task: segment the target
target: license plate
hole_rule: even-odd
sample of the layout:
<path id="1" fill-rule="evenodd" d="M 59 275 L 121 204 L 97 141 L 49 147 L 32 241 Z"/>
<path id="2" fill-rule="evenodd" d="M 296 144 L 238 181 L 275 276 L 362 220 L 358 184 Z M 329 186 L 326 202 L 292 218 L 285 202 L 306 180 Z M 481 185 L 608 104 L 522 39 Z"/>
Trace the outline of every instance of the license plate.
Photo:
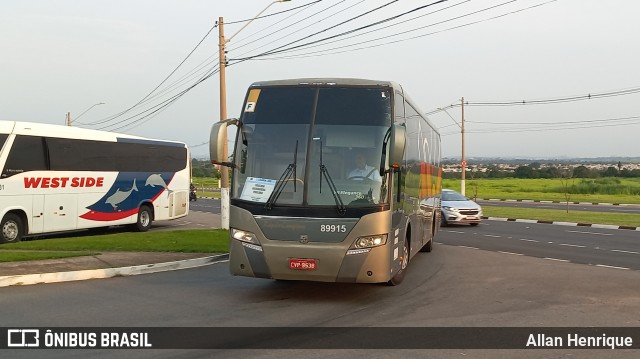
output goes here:
<path id="1" fill-rule="evenodd" d="M 289 259 L 289 267 L 290 269 L 301 270 L 316 270 L 317 266 L 317 261 L 314 259 L 302 259 L 292 258 L 294 259 Z"/>

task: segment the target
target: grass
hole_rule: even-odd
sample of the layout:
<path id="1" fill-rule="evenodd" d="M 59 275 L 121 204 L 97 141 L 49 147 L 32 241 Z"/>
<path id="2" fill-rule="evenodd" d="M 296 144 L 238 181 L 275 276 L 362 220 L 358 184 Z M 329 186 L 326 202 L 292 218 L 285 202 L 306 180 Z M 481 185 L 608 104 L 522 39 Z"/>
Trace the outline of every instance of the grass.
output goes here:
<path id="1" fill-rule="evenodd" d="M 192 177 L 192 183 L 196 186 L 197 190 L 197 196 L 199 197 L 220 198 L 220 191 L 212 191 L 211 189 L 219 189 L 219 180 L 214 178 L 206 177 Z"/>
<path id="2" fill-rule="evenodd" d="M 20 251 L 0 250 L 0 262 L 28 261 L 35 260 L 57 259 L 64 258 L 83 256 L 90 256 L 98 254 L 97 252 L 79 251 L 70 252 L 52 251 Z"/>
<path id="3" fill-rule="evenodd" d="M 513 178 L 493 179 L 468 179 L 466 181 L 466 195 L 471 198 L 486 199 L 498 199 L 567 201 L 566 194 L 562 187 L 562 181 L 558 179 L 517 179 Z M 571 189 L 569 197 L 569 202 L 612 203 L 640 204 L 640 178 L 600 178 L 596 179 L 568 179 Z M 460 180 L 450 179 L 443 179 L 443 187 L 460 191 Z"/>
<path id="4" fill-rule="evenodd" d="M 557 222 L 557 221 L 577 223 L 604 224 L 635 227 L 640 226 L 640 213 L 636 214 L 622 213 L 610 213 L 583 211 L 569 211 L 568 213 L 564 210 L 503 207 L 483 206 L 483 214 L 488 217 L 514 218 L 552 221 Z"/>
<path id="5" fill-rule="evenodd" d="M 58 238 L 50 238 L 43 240 L 30 240 L 12 244 L 3 244 L 0 248 L 0 262 L 60 258 L 89 255 L 94 255 L 101 252 L 116 251 L 176 252 L 197 253 L 228 253 L 228 230 L 181 230 L 179 231 L 164 231 L 137 233 L 119 233 L 102 235 Z"/>

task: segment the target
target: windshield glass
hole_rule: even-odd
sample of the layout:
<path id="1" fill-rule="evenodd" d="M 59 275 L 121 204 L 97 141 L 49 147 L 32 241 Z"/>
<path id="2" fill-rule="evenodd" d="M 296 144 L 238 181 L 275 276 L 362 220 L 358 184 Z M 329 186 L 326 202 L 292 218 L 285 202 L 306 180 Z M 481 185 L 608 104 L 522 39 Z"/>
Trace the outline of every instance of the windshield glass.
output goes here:
<path id="1" fill-rule="evenodd" d="M 274 202 L 279 205 L 336 206 L 339 199 L 347 206 L 364 206 L 388 202 L 386 175 L 380 176 L 380 166 L 384 136 L 389 131 L 391 120 L 390 94 L 387 88 L 333 87 L 268 87 L 249 90 L 236 145 L 234 181 L 232 198 L 261 203 Z M 268 201 L 275 190 L 278 199 Z"/>
<path id="2" fill-rule="evenodd" d="M 457 192 L 453 191 L 443 191 L 442 194 L 442 200 L 445 201 L 467 201 L 468 199 L 464 196 Z"/>

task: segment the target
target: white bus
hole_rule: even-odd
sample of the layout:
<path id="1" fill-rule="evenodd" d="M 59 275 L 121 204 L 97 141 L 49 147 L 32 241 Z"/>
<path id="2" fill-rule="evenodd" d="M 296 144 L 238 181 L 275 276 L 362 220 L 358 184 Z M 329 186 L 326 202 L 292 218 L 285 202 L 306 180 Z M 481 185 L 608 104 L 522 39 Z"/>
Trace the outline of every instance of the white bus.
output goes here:
<path id="1" fill-rule="evenodd" d="M 53 232 L 128 224 L 138 231 L 147 231 L 154 220 L 165 220 L 178 218 L 188 215 L 188 199 L 190 180 L 190 155 L 187 146 L 183 143 L 148 139 L 129 135 L 64 126 L 22 122 L 0 121 L 0 228 L 2 233 L 0 243 L 19 242 L 24 236 Z"/>
<path id="2" fill-rule="evenodd" d="M 440 221 L 441 166 L 439 133 L 398 84 L 392 82 L 354 79 L 297 79 L 253 83 L 248 90 L 241 117 L 216 124 L 212 128 L 210 148 L 212 162 L 230 167 L 232 171 L 230 194 L 230 271 L 234 275 L 290 280 L 399 284 L 403 280 L 409 260 L 420 251 L 430 252 Z M 225 132 L 231 123 L 238 127 L 231 163 L 223 154 Z"/>

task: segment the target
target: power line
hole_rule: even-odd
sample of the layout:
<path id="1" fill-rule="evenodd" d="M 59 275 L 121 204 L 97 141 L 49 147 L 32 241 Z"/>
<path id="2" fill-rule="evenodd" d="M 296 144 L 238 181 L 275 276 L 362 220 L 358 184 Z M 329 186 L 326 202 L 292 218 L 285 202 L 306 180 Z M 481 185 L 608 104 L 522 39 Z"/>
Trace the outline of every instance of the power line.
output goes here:
<path id="1" fill-rule="evenodd" d="M 356 51 L 378 47 L 396 43 L 408 41 L 472 25 L 497 19 L 509 15 L 528 10 L 556 1 L 558 0 L 551 0 L 538 4 L 485 19 L 479 20 L 437 31 L 411 37 L 373 45 L 356 48 L 352 48 L 353 46 L 365 44 L 401 35 L 459 19 L 465 17 L 473 15 L 518 1 L 519 0 L 511 0 L 506 2 L 463 15 L 455 17 L 432 24 L 413 29 L 352 44 L 306 53 L 260 59 L 258 57 L 271 55 L 269 53 L 256 55 L 252 57 L 238 60 L 244 61 L 250 59 L 267 60 L 290 59 L 332 55 L 336 54 Z M 277 51 L 277 53 L 289 52 L 296 49 L 301 50 L 300 46 L 296 46 L 282 51 Z M 328 52 L 329 51 L 343 49 L 347 47 L 347 50 Z M 318 40 L 304 45 L 315 44 Z M 335 35 L 340 36 L 345 34 Z M 354 32 L 352 31 L 346 33 Z"/>
<path id="2" fill-rule="evenodd" d="M 633 87 L 633 88 L 595 93 L 591 93 L 583 95 L 566 96 L 553 98 L 530 100 L 506 101 L 487 101 L 483 102 L 465 101 L 465 106 L 510 106 L 533 105 L 541 105 L 573 102 L 604 98 L 623 96 L 640 93 L 640 87 Z M 433 110 L 425 113 L 425 115 L 430 115 L 461 106 L 460 104 L 450 104 L 450 105 Z"/>
<path id="3" fill-rule="evenodd" d="M 526 125 L 536 125 L 535 127 L 517 128 L 510 127 L 504 128 L 486 128 L 474 130 L 473 129 L 469 129 L 464 132 L 469 133 L 503 133 L 526 132 L 534 132 L 557 131 L 565 130 L 588 129 L 636 125 L 640 124 L 640 116 L 631 116 L 629 117 L 593 120 L 554 122 L 528 123 Z M 447 136 L 457 134 L 459 134 L 459 131 L 453 132 L 443 133 L 442 136 Z M 472 121 L 468 121 L 474 123 L 481 123 L 483 122 Z M 495 123 L 498 124 L 507 124 L 505 123 Z M 512 125 L 517 123 L 508 123 Z"/>
<path id="4" fill-rule="evenodd" d="M 264 52 L 260 54 L 245 58 L 235 59 L 236 63 L 252 59 L 253 58 L 260 57 L 293 49 L 313 43 L 325 40 L 325 39 L 313 41 L 309 43 L 305 44 L 298 45 L 287 48 L 286 47 L 305 40 L 348 23 L 362 17 L 384 8 L 390 5 L 399 1 L 400 0 L 393 0 L 380 6 L 334 25 L 321 30 L 314 33 L 310 35 L 305 36 L 299 39 L 277 47 L 271 50 Z M 440 0 L 436 2 L 449 1 L 447 0 Z"/>
<path id="5" fill-rule="evenodd" d="M 297 24 L 302 24 L 304 28 L 308 28 L 324 21 L 358 5 L 364 2 L 364 0 L 358 2 L 325 17 L 314 22 L 310 24 L 304 24 L 304 21 L 316 16 L 333 8 L 347 1 L 343 0 L 337 3 L 330 6 L 326 8 L 316 12 L 304 18 L 297 22 Z M 258 47 L 238 55 L 239 57 L 247 54 L 251 52 L 267 46 L 274 43 L 278 41 L 299 33 L 299 30 L 295 30 L 287 34 L 269 42 Z M 280 29 L 266 35 L 260 38 L 261 39 L 274 35 L 274 34 L 284 30 L 290 29 L 290 25 L 289 27 L 284 27 Z M 245 44 L 231 49 L 236 50 L 247 45 L 249 45 Z"/>
<path id="6" fill-rule="evenodd" d="M 303 6 L 302 6 L 300 10 L 293 14 L 260 30 L 250 34 L 244 37 L 229 44 L 228 48 L 231 52 L 231 50 L 236 50 L 240 48 L 245 47 L 251 43 L 243 43 L 255 35 L 264 33 L 268 29 L 273 27 L 311 8 L 319 3 L 321 1 L 317 1 Z M 281 31 L 285 30 L 289 28 L 289 25 L 281 28 L 270 33 L 266 34 L 259 38 L 253 41 L 258 41 L 271 36 Z M 332 5 L 327 8 L 313 14 L 309 16 L 298 21 L 298 23 L 302 23 L 302 22 L 343 2 L 347 0 L 343 0 L 336 4 Z"/>
<path id="7" fill-rule="evenodd" d="M 178 70 L 197 49 L 204 41 L 209 35 L 219 24 L 215 23 L 198 43 L 180 63 L 172 70 L 170 74 L 165 77 L 155 88 L 140 100 L 136 104 L 121 112 L 117 114 L 107 118 L 90 123 L 90 125 L 97 125 L 106 123 L 112 121 L 130 111 L 134 108 L 138 106 L 142 103 L 148 98 Z"/>
<path id="8" fill-rule="evenodd" d="M 230 22 L 225 22 L 225 25 L 235 24 L 242 23 L 265 18 L 277 15 L 291 11 L 301 8 L 303 8 L 320 2 L 323 0 L 319 0 L 309 3 L 305 4 L 289 9 L 270 14 L 265 15 L 257 17 L 251 19 L 247 19 Z"/>

